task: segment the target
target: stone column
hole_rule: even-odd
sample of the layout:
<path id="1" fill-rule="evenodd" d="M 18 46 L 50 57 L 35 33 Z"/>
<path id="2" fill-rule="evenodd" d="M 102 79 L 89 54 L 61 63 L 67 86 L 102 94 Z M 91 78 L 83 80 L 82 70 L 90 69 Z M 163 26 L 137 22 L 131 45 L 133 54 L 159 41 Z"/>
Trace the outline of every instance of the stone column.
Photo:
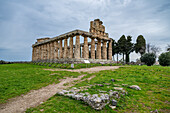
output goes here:
<path id="1" fill-rule="evenodd" d="M 47 60 L 50 60 L 50 45 L 51 44 L 47 43 Z"/>
<path id="2" fill-rule="evenodd" d="M 49 44 L 45 44 L 45 60 L 49 59 L 48 58 L 48 54 L 47 45 Z"/>
<path id="3" fill-rule="evenodd" d="M 70 54 L 69 58 L 73 58 L 73 37 L 71 35 L 70 40 L 70 44 L 69 42 L 70 49 L 69 52 L 70 52 L 69 56 Z"/>
<path id="4" fill-rule="evenodd" d="M 84 59 L 89 59 L 89 51 L 88 44 L 88 40 L 86 36 L 84 36 L 84 51 L 83 49 L 84 54 L 82 55 L 84 55 Z"/>
<path id="5" fill-rule="evenodd" d="M 58 58 L 63 58 L 62 45 L 62 38 L 60 41 L 59 50 L 60 48 L 60 54 L 59 52 L 60 57 Z"/>
<path id="6" fill-rule="evenodd" d="M 99 59 L 101 59 L 101 41 L 102 40 L 98 39 L 97 48 L 97 54 L 96 58 Z"/>
<path id="7" fill-rule="evenodd" d="M 39 60 L 41 61 L 42 49 L 42 45 L 38 45 L 40 46 L 39 49 Z"/>
<path id="8" fill-rule="evenodd" d="M 108 56 L 109 60 L 112 60 L 112 40 L 110 40 L 109 43 L 108 52 Z"/>
<path id="9" fill-rule="evenodd" d="M 34 61 L 35 48 L 36 47 L 32 47 L 32 61 Z"/>
<path id="10" fill-rule="evenodd" d="M 44 47 L 44 43 L 42 46 L 42 60 L 44 60 L 44 50 L 45 52 Z"/>
<path id="11" fill-rule="evenodd" d="M 70 54 L 69 56 L 70 52 L 69 53 L 70 48 L 68 46 L 67 49 L 66 58 L 69 58 Z"/>
<path id="12" fill-rule="evenodd" d="M 67 58 L 67 38 L 65 38 L 64 41 L 64 58 Z"/>
<path id="13" fill-rule="evenodd" d="M 54 59 L 58 59 L 58 41 L 54 41 Z"/>
<path id="14" fill-rule="evenodd" d="M 105 40 L 103 40 L 103 49 L 102 53 L 103 55 L 103 59 L 107 59 L 107 50 L 106 45 L 107 41 Z"/>
<path id="15" fill-rule="evenodd" d="M 76 59 L 79 59 L 80 57 L 80 36 L 78 34 L 76 37 L 76 41 L 74 54 Z"/>
<path id="16" fill-rule="evenodd" d="M 38 46 L 36 46 L 36 62 L 38 59 Z"/>
<path id="17" fill-rule="evenodd" d="M 95 59 L 95 42 L 94 38 L 91 38 L 91 59 Z"/>
<path id="18" fill-rule="evenodd" d="M 51 42 L 51 60 L 54 60 L 54 42 Z"/>

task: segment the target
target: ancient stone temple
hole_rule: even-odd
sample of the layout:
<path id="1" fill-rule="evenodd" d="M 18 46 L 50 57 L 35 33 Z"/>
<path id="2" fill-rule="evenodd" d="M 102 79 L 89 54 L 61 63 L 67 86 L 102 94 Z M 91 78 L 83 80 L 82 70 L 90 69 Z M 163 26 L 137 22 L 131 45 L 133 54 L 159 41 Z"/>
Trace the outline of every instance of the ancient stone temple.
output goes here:
<path id="1" fill-rule="evenodd" d="M 51 38 L 38 38 L 36 43 L 32 45 L 32 61 L 37 62 L 65 62 L 69 63 L 76 62 L 83 62 L 84 60 L 88 60 L 93 63 L 98 62 L 108 62 L 112 60 L 112 39 L 108 37 L 110 36 L 105 31 L 105 27 L 103 24 L 103 22 L 98 19 L 94 19 L 96 20 L 90 22 L 90 27 L 89 32 L 84 31 L 80 30 L 75 30 L 58 36 Z M 80 42 L 83 41 L 82 43 Z"/>

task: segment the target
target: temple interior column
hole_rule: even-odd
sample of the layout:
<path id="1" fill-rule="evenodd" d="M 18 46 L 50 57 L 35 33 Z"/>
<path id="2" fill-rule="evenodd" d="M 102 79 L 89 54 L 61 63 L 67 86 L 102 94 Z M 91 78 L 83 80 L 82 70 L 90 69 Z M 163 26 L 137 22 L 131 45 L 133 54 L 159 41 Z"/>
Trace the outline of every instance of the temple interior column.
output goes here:
<path id="1" fill-rule="evenodd" d="M 79 59 L 80 57 L 80 36 L 78 35 L 76 35 L 76 39 L 75 50 L 74 52 L 75 58 Z"/>
<path id="2" fill-rule="evenodd" d="M 65 38 L 64 41 L 64 58 L 67 58 L 67 38 Z"/>
<path id="3" fill-rule="evenodd" d="M 58 58 L 63 58 L 62 45 L 62 39 L 60 39 L 60 43 L 59 48 L 60 49 L 59 53 L 60 57 Z"/>
<path id="4" fill-rule="evenodd" d="M 101 48 L 103 48 L 102 52 L 103 56 L 103 59 L 107 59 L 107 52 L 106 45 L 107 41 L 103 40 L 103 47 Z"/>
<path id="5" fill-rule="evenodd" d="M 112 40 L 110 40 L 109 43 L 108 52 L 108 56 L 109 60 L 112 60 Z"/>
<path id="6" fill-rule="evenodd" d="M 69 58 L 73 58 L 73 36 L 71 36 L 70 39 L 70 44 L 69 42 L 70 51 L 69 49 L 70 55 L 69 53 Z"/>
<path id="7" fill-rule="evenodd" d="M 82 45 L 81 50 L 81 58 L 84 58 L 84 45 Z"/>
<path id="8" fill-rule="evenodd" d="M 96 58 L 99 59 L 101 59 L 101 41 L 102 40 L 98 39 L 97 48 L 97 54 Z"/>
<path id="9" fill-rule="evenodd" d="M 91 59 L 95 59 L 95 42 L 94 38 L 91 38 Z"/>
<path id="10" fill-rule="evenodd" d="M 89 59 L 89 51 L 88 44 L 88 40 L 87 36 L 84 36 L 84 51 L 83 49 L 84 54 L 82 55 L 84 55 L 84 59 Z"/>

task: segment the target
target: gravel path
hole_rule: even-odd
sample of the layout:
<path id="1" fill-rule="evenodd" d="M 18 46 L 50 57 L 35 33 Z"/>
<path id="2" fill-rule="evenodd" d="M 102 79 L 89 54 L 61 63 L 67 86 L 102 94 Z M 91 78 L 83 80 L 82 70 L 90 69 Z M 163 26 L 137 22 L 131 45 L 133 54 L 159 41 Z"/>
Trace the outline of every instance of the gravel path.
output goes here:
<path id="1" fill-rule="evenodd" d="M 72 86 L 76 83 L 86 80 L 86 79 L 89 80 L 95 77 L 95 75 L 94 75 L 89 78 L 88 78 L 81 80 L 82 76 L 83 77 L 87 75 L 82 75 L 77 78 L 68 78 L 60 80 L 60 83 L 56 84 L 52 84 L 45 87 L 43 87 L 37 90 L 32 90 L 28 93 L 24 95 L 19 96 L 8 100 L 8 102 L 4 104 L 0 104 L 0 113 L 22 113 L 27 109 L 31 107 L 35 107 L 42 103 L 54 95 L 58 92 L 64 89 Z M 46 69 L 44 70 L 56 71 L 61 70 L 65 71 L 80 72 L 91 72 L 89 73 L 97 72 L 103 70 L 113 70 L 119 68 L 119 66 L 102 66 L 98 67 L 88 68 L 72 70 L 60 69 Z M 66 82 L 68 85 L 65 86 Z M 78 82 L 73 82 L 76 81 Z"/>

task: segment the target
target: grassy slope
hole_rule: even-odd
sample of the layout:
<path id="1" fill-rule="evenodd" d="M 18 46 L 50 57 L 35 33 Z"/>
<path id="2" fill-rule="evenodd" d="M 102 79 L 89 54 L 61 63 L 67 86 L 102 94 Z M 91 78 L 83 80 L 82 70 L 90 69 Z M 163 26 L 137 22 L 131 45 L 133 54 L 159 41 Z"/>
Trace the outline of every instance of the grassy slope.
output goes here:
<path id="1" fill-rule="evenodd" d="M 42 69 L 48 67 L 34 65 L 30 64 L 3 64 L 5 65 L 0 65 L 0 103 L 2 103 L 6 102 L 7 99 L 23 94 L 33 89 L 38 89 L 42 87 L 55 82 L 56 83 L 60 81 L 57 81 L 65 76 L 73 76 L 75 77 L 81 74 L 74 72 L 70 72 L 58 71 L 56 72 L 46 71 Z M 53 75 L 49 75 L 52 73 L 57 73 Z"/>
<path id="2" fill-rule="evenodd" d="M 78 87 L 95 83 L 111 83 L 110 87 L 109 89 L 106 85 L 103 87 L 93 87 L 87 91 L 93 94 L 98 92 L 98 89 L 102 90 L 106 90 L 113 89 L 114 85 L 115 84 L 122 85 L 120 84 L 138 85 L 140 86 L 142 90 L 138 91 L 124 87 L 128 92 L 128 94 L 126 97 L 119 100 L 118 107 L 113 111 L 107 105 L 106 108 L 101 111 L 95 111 L 88 106 L 82 102 L 71 99 L 70 98 L 56 95 L 48 100 L 48 101 L 37 107 L 28 109 L 27 112 L 40 112 L 41 109 L 45 112 L 81 112 L 134 112 L 148 112 L 152 111 L 156 109 L 160 112 L 170 112 L 170 108 L 168 104 L 170 103 L 170 93 L 168 89 L 170 88 L 170 67 L 166 67 L 154 66 L 150 67 L 144 66 L 133 66 L 129 67 L 123 67 L 115 71 L 102 71 L 94 74 L 97 76 L 90 81 L 91 82 L 85 81 L 74 86 Z M 116 79 L 116 82 L 112 83 L 111 78 Z"/>

